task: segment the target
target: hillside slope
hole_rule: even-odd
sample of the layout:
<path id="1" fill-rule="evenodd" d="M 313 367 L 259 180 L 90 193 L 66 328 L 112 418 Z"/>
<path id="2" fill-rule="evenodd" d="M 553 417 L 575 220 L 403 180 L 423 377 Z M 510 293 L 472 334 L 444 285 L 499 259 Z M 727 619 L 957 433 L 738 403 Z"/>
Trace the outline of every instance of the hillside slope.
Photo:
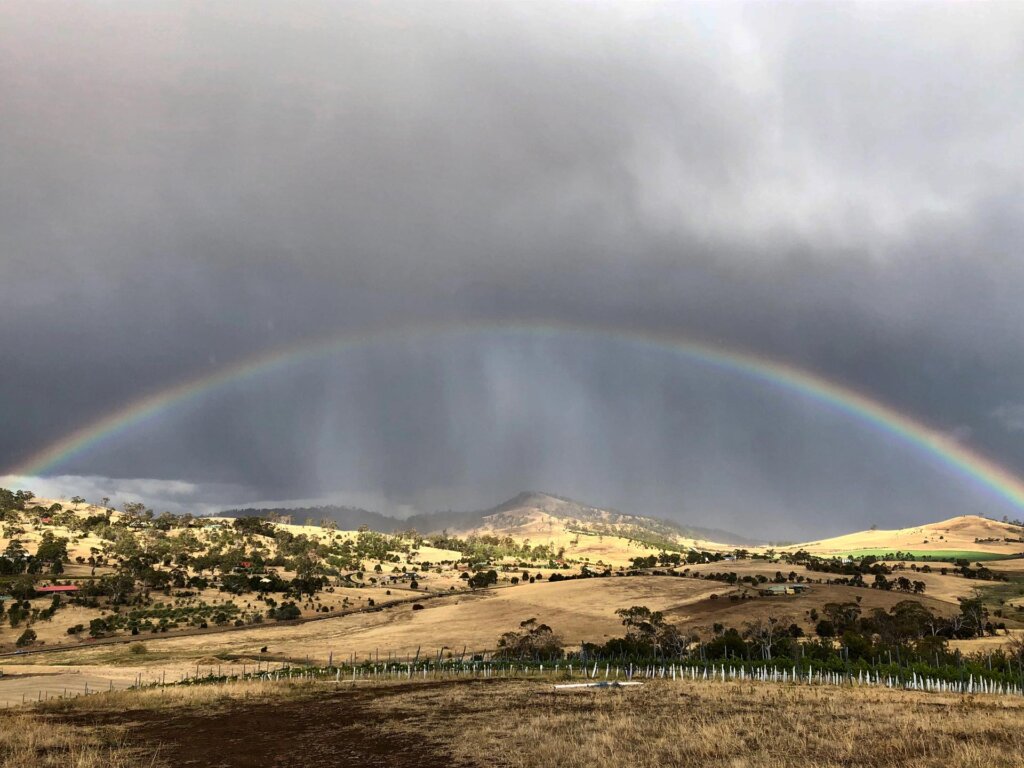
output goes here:
<path id="1" fill-rule="evenodd" d="M 731 550 L 734 545 L 688 535 L 689 531 L 667 521 L 596 508 L 550 494 L 526 492 L 492 509 L 472 524 L 453 530 L 459 536 L 490 536 L 551 545 L 555 549 L 564 550 L 566 557 L 578 560 L 616 565 L 627 563 L 636 556 L 646 556 L 659 550 L 682 551 L 690 549 Z"/>
<path id="2" fill-rule="evenodd" d="M 950 551 L 980 552 L 1001 555 L 1013 555 L 1024 552 L 1024 530 L 1018 526 L 977 516 L 967 515 L 933 523 L 893 530 L 867 530 L 787 547 L 791 550 L 802 549 L 821 554 L 855 552 L 860 550 L 909 551 L 935 552 Z"/>

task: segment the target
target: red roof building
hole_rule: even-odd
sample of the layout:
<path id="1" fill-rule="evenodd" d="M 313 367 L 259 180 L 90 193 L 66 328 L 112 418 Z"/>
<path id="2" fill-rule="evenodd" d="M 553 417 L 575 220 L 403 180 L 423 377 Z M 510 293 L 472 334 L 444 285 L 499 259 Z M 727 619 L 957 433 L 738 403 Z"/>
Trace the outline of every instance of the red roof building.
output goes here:
<path id="1" fill-rule="evenodd" d="M 38 593 L 56 593 L 77 592 L 80 588 L 76 585 L 53 585 L 51 586 L 47 586 L 37 587 L 33 590 Z"/>

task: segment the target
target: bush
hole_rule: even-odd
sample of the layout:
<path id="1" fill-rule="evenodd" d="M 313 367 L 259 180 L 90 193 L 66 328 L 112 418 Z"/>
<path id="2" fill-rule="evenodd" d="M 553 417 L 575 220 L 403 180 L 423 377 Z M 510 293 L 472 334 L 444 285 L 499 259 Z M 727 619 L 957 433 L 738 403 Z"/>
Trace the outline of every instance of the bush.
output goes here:
<path id="1" fill-rule="evenodd" d="M 144 643 L 140 642 L 134 642 L 129 645 L 129 650 L 131 654 L 136 655 L 142 655 L 148 652 L 146 647 Z"/>

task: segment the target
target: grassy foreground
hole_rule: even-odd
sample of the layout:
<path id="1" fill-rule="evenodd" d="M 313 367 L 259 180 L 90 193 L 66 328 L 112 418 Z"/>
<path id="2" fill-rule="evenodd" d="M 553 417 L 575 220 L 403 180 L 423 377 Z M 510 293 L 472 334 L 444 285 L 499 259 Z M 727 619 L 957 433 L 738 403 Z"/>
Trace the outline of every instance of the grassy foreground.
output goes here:
<path id="1" fill-rule="evenodd" d="M 491 679 L 392 683 L 254 682 L 103 694 L 69 701 L 53 701 L 26 712 L 0 714 L 0 764 L 5 768 L 23 765 L 97 767 L 189 765 L 243 766 L 260 757 L 266 765 L 284 765 L 301 754 L 304 767 L 348 764 L 401 766 L 506 766 L 510 768 L 541 766 L 726 766 L 733 768 L 837 767 L 854 765 L 999 767 L 1019 765 L 1024 749 L 1024 699 L 950 696 L 896 691 L 767 684 L 653 681 L 635 689 L 559 691 L 537 681 Z"/>

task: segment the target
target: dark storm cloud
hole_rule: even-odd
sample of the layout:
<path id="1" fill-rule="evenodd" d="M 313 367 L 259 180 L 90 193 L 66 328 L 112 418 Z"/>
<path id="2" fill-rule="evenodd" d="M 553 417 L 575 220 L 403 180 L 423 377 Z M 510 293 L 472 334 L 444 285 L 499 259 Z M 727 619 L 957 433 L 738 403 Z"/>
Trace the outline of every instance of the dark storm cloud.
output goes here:
<path id="1" fill-rule="evenodd" d="M 761 351 L 817 370 L 959 435 L 1017 469 L 1024 469 L 1024 450 L 1010 420 L 1024 384 L 1024 354 L 1020 349 L 1024 180 L 1024 15 L 1017 6 L 763 6 L 270 3 L 266 5 L 9 3 L 0 11 L 0 350 L 3 354 L 1 467 L 134 396 L 274 345 L 334 330 L 421 322 L 550 319 L 680 331 Z M 861 467 L 865 436 L 850 437 L 824 465 L 820 447 L 837 442 L 819 422 L 759 404 L 748 389 L 697 388 L 719 417 L 685 436 L 666 429 L 639 383 L 607 372 L 635 366 L 636 350 L 606 346 L 600 376 L 556 346 L 523 354 L 518 342 L 495 340 L 493 348 L 363 359 L 357 380 L 326 365 L 246 395 L 235 389 L 65 468 L 83 474 L 199 483 L 225 497 L 246 488 L 251 498 L 308 498 L 332 494 L 371 494 L 394 507 L 466 506 L 532 486 L 669 515 L 681 504 L 692 519 L 726 508 L 736 525 L 757 525 L 756 502 L 793 522 L 831 527 L 885 506 L 896 521 L 933 516 L 937 502 L 928 470 L 907 459 L 906 477 L 876 482 L 880 467 Z M 536 387 L 536 367 L 561 367 L 557 387 Z M 685 397 L 665 380 L 666 395 L 699 410 L 697 393 Z M 701 467 L 679 491 L 678 463 Z M 942 484 L 963 509 L 983 503 Z"/>

